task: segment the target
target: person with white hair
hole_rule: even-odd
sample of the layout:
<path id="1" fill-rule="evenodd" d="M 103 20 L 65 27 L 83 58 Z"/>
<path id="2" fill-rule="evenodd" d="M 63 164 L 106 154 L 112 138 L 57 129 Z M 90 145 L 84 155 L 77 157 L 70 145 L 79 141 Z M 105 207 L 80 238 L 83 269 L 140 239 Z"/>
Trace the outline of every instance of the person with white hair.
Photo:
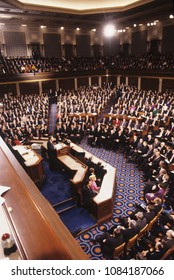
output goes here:
<path id="1" fill-rule="evenodd" d="M 97 178 L 96 177 L 93 173 L 90 177 L 89 175 L 89 184 L 91 189 L 96 193 L 98 193 L 100 189 L 101 188 L 97 186 L 96 181 Z"/>
<path id="2" fill-rule="evenodd" d="M 173 245 L 174 247 L 174 231 L 173 229 L 169 229 L 168 231 L 167 229 L 166 235 L 163 239 L 162 237 L 162 242 L 164 250 L 166 250 L 166 251 L 172 247 Z"/>

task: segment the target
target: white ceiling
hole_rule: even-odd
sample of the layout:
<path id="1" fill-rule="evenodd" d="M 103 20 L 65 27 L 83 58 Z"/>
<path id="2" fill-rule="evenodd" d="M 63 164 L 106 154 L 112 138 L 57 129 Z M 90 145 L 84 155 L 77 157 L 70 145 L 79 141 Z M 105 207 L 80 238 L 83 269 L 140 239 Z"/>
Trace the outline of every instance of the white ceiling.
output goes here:
<path id="1" fill-rule="evenodd" d="M 86 1 L 78 0 L 60 0 L 62 1 L 54 0 L 44 0 L 46 1 L 40 0 L 19 0 L 15 2 L 19 2 L 23 4 L 25 8 L 39 9 L 38 8 L 38 6 L 41 10 L 52 11 L 53 11 L 53 9 L 57 11 L 61 11 L 71 13 L 82 14 L 80 15 L 87 14 L 98 13 L 103 11 L 103 10 L 115 12 L 113 11 L 125 11 L 125 10 L 149 3 L 155 1 L 153 0 L 100 0 L 90 0 Z"/>
<path id="2" fill-rule="evenodd" d="M 56 8 L 67 9 L 81 11 L 97 9 L 119 8 L 124 8 L 127 6 L 132 5 L 136 6 L 138 5 L 145 4 L 145 2 L 152 2 L 153 0 L 106 0 L 90 0 L 86 1 L 76 0 L 61 0 L 63 1 L 51 0 L 46 1 L 38 0 L 20 0 L 18 1 L 24 4 L 24 5 L 27 4 L 35 6 L 53 7 Z"/>
<path id="3" fill-rule="evenodd" d="M 172 0 L 89 0 L 85 1 L 81 0 L 10 0 L 2 1 L 0 0 L 0 23 L 3 23 L 7 25 L 16 25 L 27 24 L 27 26 L 34 26 L 45 25 L 51 27 L 55 27 L 66 26 L 70 28 L 79 27 L 86 28 L 86 29 L 99 27 L 105 23 L 110 22 L 116 23 L 122 30 L 125 26 L 142 23 L 145 24 L 149 21 L 160 20 L 166 20 L 172 11 L 173 7 Z"/>

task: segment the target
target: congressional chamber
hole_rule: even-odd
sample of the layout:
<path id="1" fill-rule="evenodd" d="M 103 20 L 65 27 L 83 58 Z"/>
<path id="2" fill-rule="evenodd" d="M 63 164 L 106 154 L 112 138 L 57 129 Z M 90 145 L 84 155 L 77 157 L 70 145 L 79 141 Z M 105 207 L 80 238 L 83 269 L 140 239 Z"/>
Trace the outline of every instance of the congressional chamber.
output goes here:
<path id="1" fill-rule="evenodd" d="M 131 6 L 124 3 L 119 9 L 116 2 L 113 7 L 102 7 L 102 2 L 94 9 L 88 5 L 88 10 L 79 11 L 74 0 L 74 9 L 66 7 L 62 10 L 57 3 L 55 7 L 38 6 L 31 0 L 31 11 L 26 4 L 21 5 L 20 1 L 8 1 L 2 8 L 6 17 L 1 17 L 0 48 L 0 171 L 1 208 L 3 216 L 0 223 L 1 235 L 0 259 L 51 260 L 159 260 L 174 259 L 174 92 L 173 65 L 174 61 L 173 24 L 173 6 L 170 0 L 131 1 Z M 114 26 L 114 33 L 104 30 L 107 14 Z M 10 187 L 3 193 L 3 187 Z"/>

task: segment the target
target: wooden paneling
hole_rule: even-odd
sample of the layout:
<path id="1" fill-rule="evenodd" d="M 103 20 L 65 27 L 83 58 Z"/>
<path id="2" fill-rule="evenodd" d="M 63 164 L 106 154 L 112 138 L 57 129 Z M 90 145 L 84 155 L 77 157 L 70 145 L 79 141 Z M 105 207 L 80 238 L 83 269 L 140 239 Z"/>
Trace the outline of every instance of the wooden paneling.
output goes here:
<path id="1" fill-rule="evenodd" d="M 169 90 L 169 91 L 172 90 L 173 92 L 174 88 L 174 80 L 170 79 L 163 79 L 162 88 L 163 93 L 164 91 Z"/>
<path id="2" fill-rule="evenodd" d="M 22 94 L 34 94 L 39 93 L 39 83 L 37 82 L 30 82 L 28 83 L 20 83 L 19 86 L 21 95 Z"/>
<path id="3" fill-rule="evenodd" d="M 138 87 L 138 77 L 128 77 L 128 83 L 130 86 L 134 86 Z"/>
<path id="4" fill-rule="evenodd" d="M 99 85 L 99 77 L 91 77 L 91 85 Z"/>
<path id="5" fill-rule="evenodd" d="M 72 259 L 76 260 L 85 259 L 89 259 L 64 225 L 57 214 L 49 204 L 17 161 L 2 139 L 0 137 L 0 155 L 1 159 L 0 164 L 0 170 L 4 170 L 0 174 L 0 180 L 2 185 L 10 186 L 12 188 L 2 196 L 5 198 L 5 203 L 3 206 L 7 216 L 8 221 L 12 229 L 17 246 L 23 259 L 36 260 L 41 260 L 54 259 L 61 260 Z M 11 212 L 7 210 L 11 208 Z"/>
<path id="6" fill-rule="evenodd" d="M 158 91 L 159 85 L 159 79 L 155 78 L 151 78 L 147 77 L 149 78 L 142 78 L 141 81 L 141 89 L 146 90 Z"/>
<path id="7" fill-rule="evenodd" d="M 0 96 L 2 96 L 4 94 L 8 94 L 13 93 L 11 94 L 16 95 L 17 91 L 16 93 L 16 84 L 0 84 Z"/>
<path id="8" fill-rule="evenodd" d="M 126 77 L 125 76 L 121 76 L 120 79 L 120 84 L 123 84 L 121 83 L 125 84 L 126 80 Z"/>
<path id="9" fill-rule="evenodd" d="M 89 81 L 88 77 L 84 77 L 80 78 L 77 78 L 77 85 L 78 87 L 83 86 L 89 86 Z"/>
<path id="10" fill-rule="evenodd" d="M 102 76 L 101 78 L 102 86 L 106 85 L 108 80 L 109 79 L 105 76 Z"/>
<path id="11" fill-rule="evenodd" d="M 68 79 L 62 80 L 63 79 L 59 80 L 59 88 L 63 90 L 67 90 L 70 89 L 70 90 L 75 88 L 74 79 Z"/>
<path id="12" fill-rule="evenodd" d="M 56 81 L 54 80 L 50 80 L 46 81 L 43 81 L 42 84 L 42 90 L 43 92 L 47 92 L 51 89 L 56 90 Z"/>

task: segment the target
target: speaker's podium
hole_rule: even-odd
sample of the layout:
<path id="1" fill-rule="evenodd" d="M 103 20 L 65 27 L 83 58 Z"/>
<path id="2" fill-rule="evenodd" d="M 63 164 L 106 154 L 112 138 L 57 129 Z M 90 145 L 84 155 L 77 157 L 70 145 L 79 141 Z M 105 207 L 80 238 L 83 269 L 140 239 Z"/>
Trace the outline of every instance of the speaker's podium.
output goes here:
<path id="1" fill-rule="evenodd" d="M 65 144 L 58 144 L 56 146 L 57 153 L 57 157 L 59 164 L 69 172 L 70 176 L 70 182 L 72 183 L 75 195 L 79 195 L 80 199 L 81 201 L 82 199 L 82 189 L 86 175 L 88 169 L 87 165 L 86 165 L 76 157 L 71 154 L 71 150 L 70 146 L 66 146 Z"/>
<path id="2" fill-rule="evenodd" d="M 24 162 L 24 165 L 23 165 L 26 171 L 35 184 L 39 187 L 41 186 L 45 176 L 43 168 L 42 163 L 43 158 L 30 147 L 28 146 L 22 145 L 18 145 L 13 147 L 14 151 L 19 153 Z"/>

